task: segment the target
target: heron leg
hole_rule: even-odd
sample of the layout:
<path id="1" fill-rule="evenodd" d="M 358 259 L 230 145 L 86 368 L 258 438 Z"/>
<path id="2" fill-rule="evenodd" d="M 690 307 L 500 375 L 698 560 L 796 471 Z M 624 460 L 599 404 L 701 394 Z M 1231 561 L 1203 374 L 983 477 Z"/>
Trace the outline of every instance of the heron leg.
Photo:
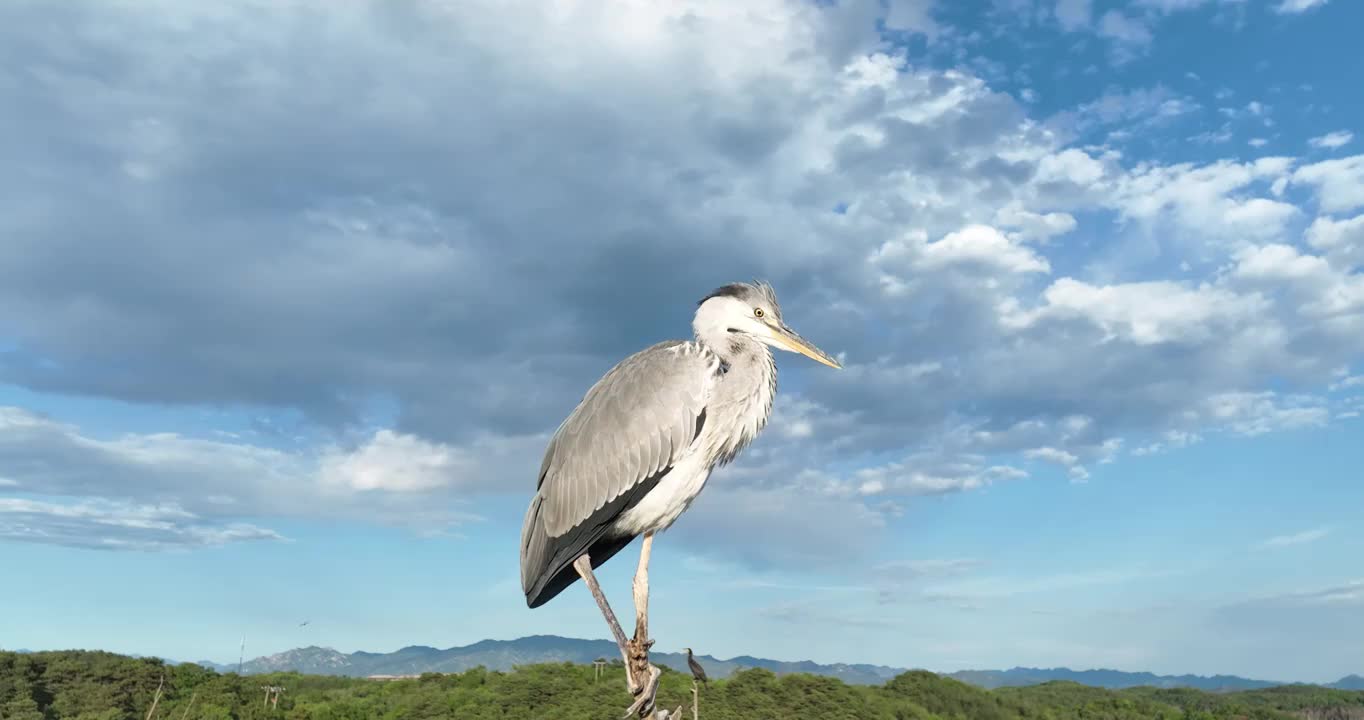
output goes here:
<path id="1" fill-rule="evenodd" d="M 654 642 L 648 638 L 648 612 L 649 590 L 648 569 L 651 553 L 653 532 L 643 534 L 639 563 L 633 583 L 634 600 L 636 611 L 636 625 L 634 642 L 644 654 L 644 658 L 647 663 L 647 651 Z"/>
<path id="2" fill-rule="evenodd" d="M 633 682 L 640 687 L 637 700 L 626 713 L 639 712 L 642 718 L 652 710 L 661 672 L 649 662 L 649 650 L 654 643 L 648 636 L 648 567 L 651 555 L 653 532 L 643 533 L 638 569 L 633 582 L 633 589 L 636 614 L 636 625 L 634 637 L 628 642 L 629 654 L 628 666 Z"/>
<path id="3" fill-rule="evenodd" d="M 620 650 L 627 672 L 627 681 L 629 689 L 632 694 L 638 694 L 642 688 L 637 684 L 631 669 L 631 657 L 627 639 L 599 584 L 594 576 L 589 555 L 585 553 L 574 561 L 573 566 L 589 589 L 611 629 Z"/>
<path id="4" fill-rule="evenodd" d="M 634 583 L 634 591 L 636 607 L 636 630 L 634 639 L 627 639 L 599 584 L 594 576 L 589 555 L 584 554 L 574 561 L 574 568 L 588 587 L 609 625 L 620 649 L 625 665 L 628 690 L 637 698 L 626 711 L 624 718 L 637 714 L 640 718 L 648 717 L 655 709 L 655 700 L 661 677 L 661 670 L 650 663 L 648 652 L 653 643 L 648 637 L 648 620 L 647 616 L 648 584 L 647 570 L 652 544 L 652 533 L 645 533 L 643 540 L 640 562 Z M 666 711 L 658 711 L 664 717 L 670 717 Z"/>

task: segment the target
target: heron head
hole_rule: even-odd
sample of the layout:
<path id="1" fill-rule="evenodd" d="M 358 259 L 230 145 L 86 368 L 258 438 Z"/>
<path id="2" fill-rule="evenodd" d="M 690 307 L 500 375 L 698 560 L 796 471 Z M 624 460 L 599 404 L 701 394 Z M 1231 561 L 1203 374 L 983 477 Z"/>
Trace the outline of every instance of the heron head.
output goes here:
<path id="1" fill-rule="evenodd" d="M 838 361 L 798 334 L 785 323 L 774 289 L 765 282 L 728 284 L 717 289 L 699 301 L 694 324 L 699 337 L 722 337 L 724 333 L 738 333 L 781 350 L 799 353 L 833 368 L 842 368 Z"/>

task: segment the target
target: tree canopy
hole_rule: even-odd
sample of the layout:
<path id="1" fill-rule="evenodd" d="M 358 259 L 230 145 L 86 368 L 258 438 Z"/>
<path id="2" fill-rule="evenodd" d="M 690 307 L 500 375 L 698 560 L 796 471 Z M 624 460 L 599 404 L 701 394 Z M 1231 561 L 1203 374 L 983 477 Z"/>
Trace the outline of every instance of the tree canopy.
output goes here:
<path id="1" fill-rule="evenodd" d="M 480 668 L 452 674 L 428 673 L 411 679 L 383 680 L 285 673 L 243 676 L 219 673 L 194 664 L 169 665 L 155 658 L 134 658 L 96 651 L 21 653 L 0 652 L 0 720 L 144 720 L 159 686 L 163 687 L 154 716 L 163 720 L 412 720 L 443 718 L 463 720 L 596 720 L 628 703 L 621 666 L 616 660 L 599 681 L 592 665 L 540 664 L 499 673 Z M 1221 695 L 1186 689 L 1135 688 L 1115 691 L 1062 682 L 989 691 L 924 671 L 907 672 L 880 686 L 854 686 L 833 678 L 803 674 L 778 675 L 763 669 L 748 669 L 701 690 L 700 717 L 710 720 L 752 720 L 758 718 L 813 718 L 835 720 L 1364 720 L 1364 693 L 1297 685 Z M 691 676 L 665 669 L 658 697 L 659 707 L 691 706 Z"/>

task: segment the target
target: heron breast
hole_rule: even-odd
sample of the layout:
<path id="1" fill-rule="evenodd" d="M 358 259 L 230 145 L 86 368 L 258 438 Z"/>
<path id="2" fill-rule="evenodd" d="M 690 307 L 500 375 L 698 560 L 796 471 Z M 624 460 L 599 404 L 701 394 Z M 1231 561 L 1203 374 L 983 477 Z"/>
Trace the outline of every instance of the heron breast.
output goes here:
<path id="1" fill-rule="evenodd" d="M 676 521 L 702 490 L 710 474 L 710 468 L 701 453 L 691 453 L 681 460 L 659 480 L 658 484 L 634 506 L 621 515 L 615 525 L 618 530 L 634 535 L 664 530 Z"/>

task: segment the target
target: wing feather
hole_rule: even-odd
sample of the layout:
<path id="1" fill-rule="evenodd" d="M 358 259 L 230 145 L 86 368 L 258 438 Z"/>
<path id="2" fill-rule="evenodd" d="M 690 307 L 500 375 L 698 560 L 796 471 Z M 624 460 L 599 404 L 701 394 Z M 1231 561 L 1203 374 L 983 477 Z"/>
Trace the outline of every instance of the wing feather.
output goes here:
<path id="1" fill-rule="evenodd" d="M 544 529 L 551 536 L 559 536 L 584 521 L 630 487 L 676 461 L 679 451 L 690 445 L 691 437 L 664 455 L 661 440 L 673 424 L 692 425 L 703 410 L 710 383 L 706 358 L 701 351 L 671 350 L 677 343 L 662 343 L 629 357 L 596 383 L 564 424 L 547 460 L 546 476 L 541 488 L 551 520 Z"/>
<path id="2" fill-rule="evenodd" d="M 610 523 L 642 498 L 691 446 L 704 423 L 705 405 L 714 377 L 714 360 L 695 343 L 673 341 L 657 344 L 623 360 L 592 387 L 552 437 L 542 463 L 536 493 L 522 526 L 522 584 L 530 607 L 541 605 L 577 579 L 570 564 L 584 552 L 591 552 L 594 568 L 633 539 L 610 537 Z"/>

